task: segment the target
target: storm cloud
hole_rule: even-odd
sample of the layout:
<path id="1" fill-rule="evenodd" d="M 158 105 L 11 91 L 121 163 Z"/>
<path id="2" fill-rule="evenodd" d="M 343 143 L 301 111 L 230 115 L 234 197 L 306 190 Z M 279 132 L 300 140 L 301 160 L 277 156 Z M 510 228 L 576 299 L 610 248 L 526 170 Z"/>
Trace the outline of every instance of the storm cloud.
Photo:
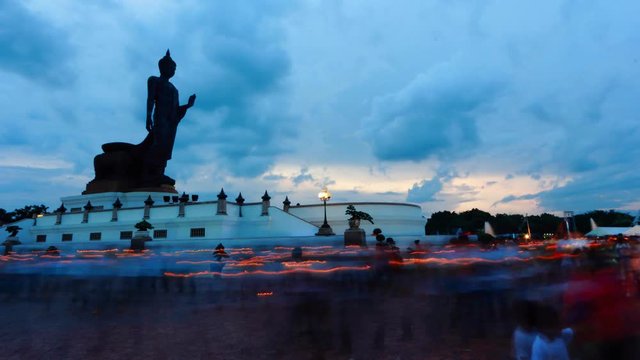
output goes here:
<path id="1" fill-rule="evenodd" d="M 319 2 L 257 2 L 201 1 L 113 2 L 93 3 L 73 0 L 64 2 L 29 2 L 5 1 L 0 4 L 0 140 L 3 208 L 11 209 L 30 203 L 57 205 L 59 196 L 79 194 L 93 174 L 92 160 L 104 142 L 121 141 L 136 143 L 144 138 L 146 78 L 157 73 L 157 62 L 169 47 L 178 67 L 173 82 L 179 90 L 182 104 L 192 92 L 199 97 L 179 127 L 172 159 L 166 172 L 177 179 L 179 189 L 214 196 L 221 187 L 258 199 L 268 182 L 270 194 L 284 193 L 297 202 L 315 201 L 320 186 L 329 184 L 336 200 L 384 198 L 421 204 L 424 210 L 465 210 L 468 205 L 492 210 L 529 212 L 629 208 L 640 202 L 640 182 L 634 171 L 640 162 L 638 104 L 640 77 L 637 19 L 640 3 L 625 0 L 614 6 L 603 0 L 584 2 L 556 0 L 535 3 L 470 1 L 456 2 L 409 0 L 393 3 L 379 1 Z"/>

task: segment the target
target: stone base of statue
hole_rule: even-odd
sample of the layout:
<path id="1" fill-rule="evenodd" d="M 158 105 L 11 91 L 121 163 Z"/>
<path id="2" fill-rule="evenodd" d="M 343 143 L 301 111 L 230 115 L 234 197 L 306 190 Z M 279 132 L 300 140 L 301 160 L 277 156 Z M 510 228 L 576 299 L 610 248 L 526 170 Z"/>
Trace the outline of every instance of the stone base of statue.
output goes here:
<path id="1" fill-rule="evenodd" d="M 366 247 L 366 235 L 364 229 L 355 228 L 357 229 L 349 229 L 345 230 L 344 235 L 344 245 L 347 246 L 355 245 L 363 247 Z"/>
<path id="2" fill-rule="evenodd" d="M 116 180 L 93 180 L 86 185 L 86 190 L 82 192 L 83 195 L 110 192 L 156 192 L 173 193 L 178 194 L 178 192 L 173 185 L 167 184 L 163 184 L 153 187 L 139 187 L 134 185 L 130 182 L 125 180 L 124 181 Z"/>
<path id="3" fill-rule="evenodd" d="M 145 244 L 147 241 L 151 241 L 152 239 L 150 236 L 148 231 L 136 231 L 133 236 L 131 240 L 130 250 L 137 251 L 142 251 L 146 249 Z"/>
<path id="4" fill-rule="evenodd" d="M 175 180 L 165 175 L 163 166 L 151 167 L 150 156 L 148 152 L 153 140 L 153 135 L 151 131 L 140 144 L 134 144 L 119 142 L 107 143 L 102 145 L 103 153 L 94 157 L 95 178 L 87 184 L 84 194 L 90 194 L 110 192 L 164 192 L 177 193 L 174 186 Z"/>
<path id="5" fill-rule="evenodd" d="M 328 236 L 335 235 L 335 234 L 330 226 L 326 223 L 320 227 L 318 232 L 314 235 L 319 236 Z"/>

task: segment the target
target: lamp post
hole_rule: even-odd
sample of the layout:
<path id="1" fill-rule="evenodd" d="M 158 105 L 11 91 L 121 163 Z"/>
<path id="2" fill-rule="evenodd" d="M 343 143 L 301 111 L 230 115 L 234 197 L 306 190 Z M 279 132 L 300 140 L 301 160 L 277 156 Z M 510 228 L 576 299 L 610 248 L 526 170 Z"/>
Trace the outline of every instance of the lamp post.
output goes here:
<path id="1" fill-rule="evenodd" d="M 324 213 L 324 221 L 317 234 L 315 235 L 322 236 L 326 236 L 335 235 L 333 231 L 327 221 L 326 206 L 326 202 L 331 198 L 331 194 L 328 190 L 326 186 L 318 193 L 319 200 L 323 201 Z"/>

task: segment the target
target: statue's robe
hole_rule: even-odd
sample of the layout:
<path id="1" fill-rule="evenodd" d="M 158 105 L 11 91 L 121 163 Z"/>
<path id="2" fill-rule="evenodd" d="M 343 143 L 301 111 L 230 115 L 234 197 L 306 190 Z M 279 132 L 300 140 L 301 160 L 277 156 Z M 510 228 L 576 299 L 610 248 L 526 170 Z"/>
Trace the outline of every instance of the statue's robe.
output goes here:
<path id="1" fill-rule="evenodd" d="M 180 121 L 186 114 L 187 106 L 180 106 L 178 91 L 171 82 L 160 77 L 150 76 L 148 82 L 149 98 L 153 100 L 154 104 L 153 117 L 153 130 L 152 128 L 153 141 L 145 157 L 148 162 L 160 167 L 164 167 L 169 159 L 171 159 L 178 125 Z"/>

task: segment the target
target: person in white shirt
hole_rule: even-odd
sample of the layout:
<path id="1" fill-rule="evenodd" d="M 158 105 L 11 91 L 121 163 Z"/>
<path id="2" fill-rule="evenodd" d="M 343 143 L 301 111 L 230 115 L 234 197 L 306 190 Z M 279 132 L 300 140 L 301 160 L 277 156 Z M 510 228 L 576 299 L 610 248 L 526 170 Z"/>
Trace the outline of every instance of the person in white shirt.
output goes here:
<path id="1" fill-rule="evenodd" d="M 538 313 L 537 320 L 539 332 L 533 343 L 531 354 L 531 360 L 570 360 L 568 346 L 573 337 L 573 330 L 569 328 L 561 329 L 559 316 L 557 311 L 552 306 L 539 306 L 537 313 Z"/>
<path id="2" fill-rule="evenodd" d="M 513 333 L 512 340 L 513 354 L 516 360 L 530 360 L 533 343 L 537 335 L 535 328 L 536 305 L 533 301 L 527 300 L 520 300 L 515 303 L 513 307 L 515 317 L 517 325 Z"/>

